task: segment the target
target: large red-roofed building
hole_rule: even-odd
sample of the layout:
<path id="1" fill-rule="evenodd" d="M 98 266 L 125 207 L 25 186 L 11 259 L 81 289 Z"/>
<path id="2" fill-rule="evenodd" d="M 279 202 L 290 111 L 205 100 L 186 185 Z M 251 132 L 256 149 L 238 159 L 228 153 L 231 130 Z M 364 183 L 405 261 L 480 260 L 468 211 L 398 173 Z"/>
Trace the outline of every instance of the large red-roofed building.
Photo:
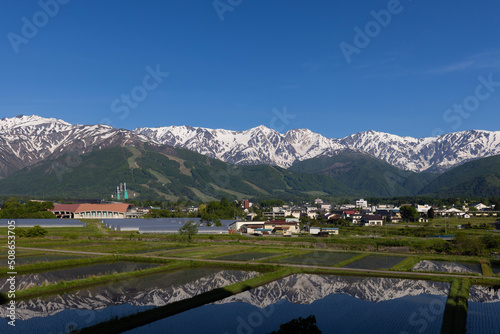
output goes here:
<path id="1" fill-rule="evenodd" d="M 85 204 L 54 204 L 54 209 L 50 210 L 59 218 L 89 219 L 112 218 L 136 218 L 138 215 L 136 208 L 133 204 L 125 203 L 92 204 L 83 203 Z"/>

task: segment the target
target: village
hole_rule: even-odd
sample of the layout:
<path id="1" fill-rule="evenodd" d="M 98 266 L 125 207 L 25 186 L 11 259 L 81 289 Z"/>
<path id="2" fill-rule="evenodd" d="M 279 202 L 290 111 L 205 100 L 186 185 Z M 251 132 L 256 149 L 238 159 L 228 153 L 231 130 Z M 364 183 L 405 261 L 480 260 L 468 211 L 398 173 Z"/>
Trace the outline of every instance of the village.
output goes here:
<path id="1" fill-rule="evenodd" d="M 199 211 L 204 209 L 204 205 L 196 206 L 186 206 L 174 217 L 151 215 L 155 212 L 175 212 L 173 208 L 163 210 L 159 207 L 150 206 L 146 207 L 137 207 L 133 204 L 121 202 L 99 203 L 63 204 L 55 203 L 52 211 L 57 218 L 72 219 L 98 219 L 104 221 L 126 220 L 139 232 L 149 230 L 140 228 L 157 222 L 156 228 L 164 225 L 164 229 L 158 228 L 154 229 L 154 233 L 176 233 L 178 229 L 177 225 L 189 219 L 199 227 L 200 231 L 209 234 L 229 234 L 236 233 L 260 236 L 270 235 L 275 236 L 292 236 L 305 233 L 318 236 L 339 235 L 341 226 L 394 226 L 405 224 L 427 223 L 435 217 L 445 217 L 463 219 L 465 225 L 470 217 L 498 217 L 499 212 L 495 210 L 495 205 L 486 205 L 481 203 L 465 204 L 459 207 L 441 207 L 429 205 L 411 204 L 403 204 L 399 206 L 388 204 L 371 205 L 367 200 L 360 199 L 348 204 L 333 204 L 325 203 L 322 199 L 318 198 L 310 203 L 304 202 L 300 204 L 287 204 L 267 207 L 244 200 L 234 203 L 239 207 L 240 217 L 235 216 L 229 219 L 212 215 L 211 219 L 206 219 Z M 117 221 L 112 226 L 120 226 Z"/>

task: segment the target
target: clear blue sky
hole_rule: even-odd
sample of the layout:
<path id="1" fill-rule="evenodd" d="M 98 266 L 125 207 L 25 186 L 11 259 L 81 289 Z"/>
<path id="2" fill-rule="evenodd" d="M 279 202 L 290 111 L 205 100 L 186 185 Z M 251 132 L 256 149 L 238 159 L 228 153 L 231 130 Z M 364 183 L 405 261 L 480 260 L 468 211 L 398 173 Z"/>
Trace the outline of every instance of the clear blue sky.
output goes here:
<path id="1" fill-rule="evenodd" d="M 454 0 L 439 1 L 425 0 L 378 1 L 219 0 L 118 1 L 73 0 L 54 9 L 54 0 L 44 0 L 51 15 L 45 13 L 37 0 L 3 1 L 0 16 L 0 117 L 10 117 L 22 114 L 61 118 L 71 123 L 92 124 L 107 122 L 117 127 L 132 129 L 143 126 L 185 125 L 244 130 L 261 124 L 284 131 L 293 128 L 308 128 L 329 137 L 339 138 L 359 131 L 374 130 L 417 137 L 433 136 L 438 128 L 447 133 L 471 129 L 500 130 L 500 19 L 500 2 L 493 0 L 476 1 Z M 148 75 L 148 68 L 170 73 L 158 83 Z M 340 46 L 343 42 L 358 50 L 346 58 Z M 370 42 L 356 37 L 355 26 L 365 33 L 368 26 Z M 388 11 L 391 17 L 381 15 L 382 24 L 376 22 L 371 12 Z M 465 101 L 470 111 L 446 110 Z M 478 80 L 481 75 L 487 82 L 489 76 L 498 84 L 486 87 Z M 290 118 L 280 121 L 275 113 L 283 114 L 284 106 Z M 121 98 L 132 93 L 136 96 L 127 102 Z"/>

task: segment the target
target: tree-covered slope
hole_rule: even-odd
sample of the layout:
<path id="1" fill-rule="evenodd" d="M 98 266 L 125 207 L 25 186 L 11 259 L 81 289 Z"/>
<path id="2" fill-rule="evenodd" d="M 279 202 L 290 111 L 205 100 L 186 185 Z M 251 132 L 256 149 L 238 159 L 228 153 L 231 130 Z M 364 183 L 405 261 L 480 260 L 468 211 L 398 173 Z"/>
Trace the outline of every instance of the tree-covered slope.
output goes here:
<path id="1" fill-rule="evenodd" d="M 347 152 L 335 156 L 329 157 L 315 158 L 300 162 L 293 165 L 290 170 L 297 172 L 319 174 L 333 178 L 352 190 L 365 196 L 385 197 L 394 196 L 409 196 L 417 194 L 427 183 L 435 177 L 435 174 L 427 173 L 416 173 L 399 169 L 381 160 L 361 152 Z"/>
<path id="2" fill-rule="evenodd" d="M 422 189 L 421 194 L 431 194 L 441 196 L 475 196 L 479 197 L 500 196 L 500 155 L 485 158 L 469 162 L 454 168 L 442 174 Z"/>
<path id="3" fill-rule="evenodd" d="M 236 166 L 189 151 L 170 147 L 153 148 L 144 145 L 140 147 L 129 146 L 109 148 L 79 156 L 65 156 L 53 161 L 43 163 L 36 166 L 24 169 L 7 178 L 0 181 L 0 195 L 22 195 L 57 198 L 110 198 L 119 183 L 127 183 L 129 196 L 143 199 L 154 198 L 162 198 L 176 200 L 180 198 L 203 201 L 225 197 L 232 199 L 259 197 L 277 197 L 304 196 L 317 193 L 329 195 L 352 195 L 349 190 L 335 180 L 325 176 L 293 172 L 280 168 L 266 165 L 252 166 Z"/>

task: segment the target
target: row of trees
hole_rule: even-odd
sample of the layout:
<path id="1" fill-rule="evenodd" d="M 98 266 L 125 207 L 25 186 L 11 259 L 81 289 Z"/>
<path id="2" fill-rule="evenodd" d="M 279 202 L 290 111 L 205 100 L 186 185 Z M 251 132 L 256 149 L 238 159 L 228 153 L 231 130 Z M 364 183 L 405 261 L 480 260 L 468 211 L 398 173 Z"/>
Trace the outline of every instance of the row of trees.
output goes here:
<path id="1" fill-rule="evenodd" d="M 27 218 L 57 218 L 50 210 L 54 208 L 53 202 L 45 202 L 29 201 L 25 203 L 20 203 L 16 198 L 10 198 L 5 201 L 1 207 L 0 214 L 0 218 L 6 219 Z"/>

